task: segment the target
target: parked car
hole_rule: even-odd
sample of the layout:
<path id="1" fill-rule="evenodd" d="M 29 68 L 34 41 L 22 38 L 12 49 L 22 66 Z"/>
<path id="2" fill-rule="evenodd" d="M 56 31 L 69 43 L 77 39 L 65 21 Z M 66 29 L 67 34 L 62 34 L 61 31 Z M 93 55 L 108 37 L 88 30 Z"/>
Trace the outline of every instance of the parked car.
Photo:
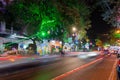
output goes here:
<path id="1" fill-rule="evenodd" d="M 120 55 L 118 53 L 117 56 L 118 60 L 117 67 L 117 80 L 120 80 Z"/>

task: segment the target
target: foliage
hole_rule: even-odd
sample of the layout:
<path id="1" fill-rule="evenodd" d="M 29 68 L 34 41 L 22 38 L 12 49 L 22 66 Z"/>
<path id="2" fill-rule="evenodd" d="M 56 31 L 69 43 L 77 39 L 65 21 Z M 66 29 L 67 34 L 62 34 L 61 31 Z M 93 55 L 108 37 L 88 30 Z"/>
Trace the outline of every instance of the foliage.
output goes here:
<path id="1" fill-rule="evenodd" d="M 84 1 L 76 0 L 59 0 L 61 1 L 58 0 L 56 3 L 56 7 L 57 7 L 61 14 L 61 20 L 64 25 L 66 29 L 69 34 L 72 34 L 72 31 L 71 30 L 74 25 L 76 27 L 78 31 L 80 30 L 85 32 L 84 35 L 86 35 L 86 34 L 85 30 L 88 29 L 89 29 L 91 22 L 89 18 L 90 17 L 90 13 L 91 13 L 89 8 L 85 3 Z M 81 38 L 83 38 L 82 36 Z"/>
<path id="2" fill-rule="evenodd" d="M 34 47 L 35 47 L 34 52 L 36 52 L 36 42 L 34 41 L 39 40 L 40 40 L 44 38 L 52 38 L 49 36 L 57 37 L 55 36 L 59 36 L 57 35 L 52 34 L 55 33 L 56 30 L 58 25 L 60 25 L 59 14 L 59 13 L 50 0 L 36 0 L 38 1 L 32 0 L 17 0 L 12 3 L 12 4 L 7 6 L 6 8 L 8 11 L 10 13 L 15 16 L 14 17 L 13 25 L 19 27 L 21 29 L 22 29 L 23 34 L 25 35 L 33 41 Z M 60 35 L 63 35 L 63 31 L 62 34 Z"/>
<path id="3" fill-rule="evenodd" d="M 99 39 L 94 40 L 96 41 L 96 45 L 99 47 L 102 47 L 103 46 L 103 42 Z"/>
<path id="4" fill-rule="evenodd" d="M 38 37 L 36 38 L 48 38 L 53 37 L 51 38 L 56 38 L 60 39 L 62 37 L 66 35 L 66 38 L 68 34 L 72 34 L 71 29 L 74 25 L 77 28 L 81 37 L 80 36 L 81 40 L 86 34 L 86 29 L 90 29 L 89 28 L 91 24 L 91 21 L 89 20 L 90 14 L 91 13 L 90 9 L 84 1 L 80 0 L 35 0 L 15 0 L 11 5 L 7 6 L 8 11 L 14 15 L 15 20 L 13 21 L 13 25 L 18 27 L 23 30 L 26 34 L 30 36 L 35 35 Z M 44 32 L 47 35 L 40 35 Z M 62 34 L 66 33 L 65 34 L 65 35 Z"/>
<path id="5" fill-rule="evenodd" d="M 119 13 L 119 9 L 120 1 L 118 0 L 108 0 L 102 1 L 103 0 L 99 1 L 98 0 L 99 4 L 97 5 L 101 7 L 102 15 L 100 16 L 102 16 L 104 21 L 105 21 L 109 24 L 110 24 L 115 27 L 119 27 L 119 20 L 118 22 L 117 18 L 120 14 Z"/>
<path id="6" fill-rule="evenodd" d="M 15 19 L 14 25 L 21 27 L 22 27 L 23 31 L 24 32 L 28 35 L 30 36 L 35 35 L 40 38 L 41 36 L 37 34 L 42 34 L 40 33 L 44 31 L 46 34 L 51 28 L 52 32 L 58 24 L 60 24 L 59 18 L 59 14 L 55 7 L 51 4 L 53 3 L 48 0 L 44 1 L 45 0 L 40 1 L 42 0 L 37 0 L 37 2 L 33 0 L 28 1 L 28 0 L 20 0 L 16 1 L 12 4 L 7 7 L 7 8 L 11 14 L 12 13 L 15 17 L 16 15 L 16 21 Z"/>

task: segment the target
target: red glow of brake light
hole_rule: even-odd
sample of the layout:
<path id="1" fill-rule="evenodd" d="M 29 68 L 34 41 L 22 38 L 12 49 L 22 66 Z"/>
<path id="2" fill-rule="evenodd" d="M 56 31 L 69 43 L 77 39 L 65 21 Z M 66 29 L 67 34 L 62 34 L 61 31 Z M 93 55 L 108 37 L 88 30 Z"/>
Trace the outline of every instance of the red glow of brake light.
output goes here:
<path id="1" fill-rule="evenodd" d="M 118 60 L 118 66 L 120 66 L 120 60 Z"/>

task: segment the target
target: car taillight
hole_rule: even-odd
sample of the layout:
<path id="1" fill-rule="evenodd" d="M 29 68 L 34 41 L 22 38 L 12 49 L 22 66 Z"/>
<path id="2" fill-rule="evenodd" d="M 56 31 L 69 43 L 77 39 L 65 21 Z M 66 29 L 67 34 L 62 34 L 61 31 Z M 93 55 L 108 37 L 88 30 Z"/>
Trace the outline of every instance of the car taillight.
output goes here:
<path id="1" fill-rule="evenodd" d="M 120 66 L 120 60 L 118 60 L 118 66 Z"/>

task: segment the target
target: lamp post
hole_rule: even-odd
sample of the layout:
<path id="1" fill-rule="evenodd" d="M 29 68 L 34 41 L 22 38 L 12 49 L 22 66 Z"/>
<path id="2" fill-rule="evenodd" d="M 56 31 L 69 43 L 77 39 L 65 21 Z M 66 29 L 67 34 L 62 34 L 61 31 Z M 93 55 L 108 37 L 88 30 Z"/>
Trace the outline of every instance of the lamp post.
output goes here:
<path id="1" fill-rule="evenodd" d="M 73 41 L 75 40 L 76 34 L 76 29 L 77 31 L 76 27 L 74 27 L 72 28 L 73 34 L 72 33 Z"/>
<path id="2" fill-rule="evenodd" d="M 74 44 L 73 48 L 75 52 L 76 49 L 75 39 L 76 37 L 76 31 L 77 31 L 76 27 L 72 27 L 72 33 L 73 31 L 72 38 Z"/>
<path id="3" fill-rule="evenodd" d="M 76 34 L 75 36 L 76 32 L 76 27 L 74 27 L 72 28 L 73 34 L 72 33 L 73 40 L 74 41 Z"/>

